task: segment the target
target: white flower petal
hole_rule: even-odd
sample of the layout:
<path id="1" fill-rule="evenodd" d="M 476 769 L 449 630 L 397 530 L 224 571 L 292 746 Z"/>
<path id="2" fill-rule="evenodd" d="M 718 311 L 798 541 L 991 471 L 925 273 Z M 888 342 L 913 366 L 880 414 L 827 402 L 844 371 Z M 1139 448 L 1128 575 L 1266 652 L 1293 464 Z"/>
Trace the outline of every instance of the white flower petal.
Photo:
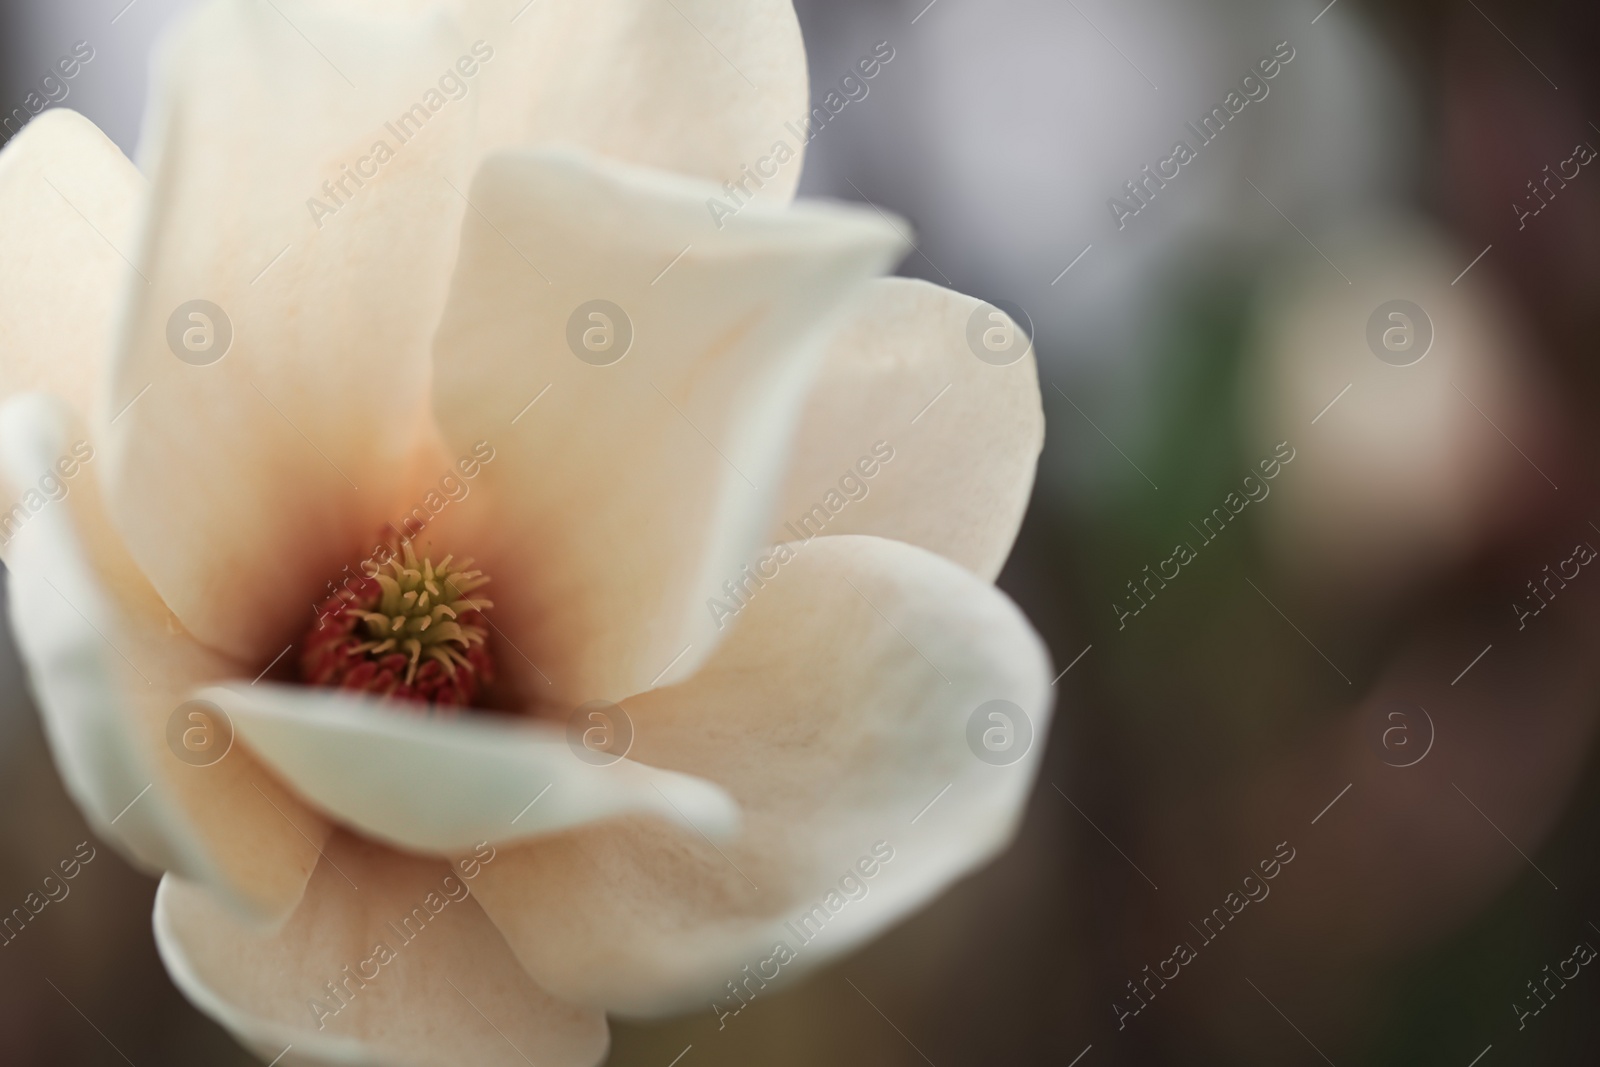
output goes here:
<path id="1" fill-rule="evenodd" d="M 689 832 L 668 833 L 634 820 L 586 828 L 505 851 L 473 890 L 532 976 L 559 997 L 632 1013 L 655 1013 L 730 997 L 725 982 L 742 981 L 784 940 L 798 957 L 779 968 L 786 979 L 873 936 L 1003 848 L 1013 832 L 1044 746 L 1051 700 L 1046 651 L 1014 605 L 985 581 L 926 550 L 878 538 L 845 535 L 802 544 L 777 577 L 757 592 L 725 643 L 694 679 L 633 698 L 637 759 L 719 781 L 739 802 L 746 818 L 742 836 L 715 848 Z M 826 898 L 875 846 L 894 854 L 864 878 L 865 896 L 830 911 Z M 994 699 L 1013 703 L 1013 728 L 1026 716 L 1029 740 L 1016 728 L 1003 766 L 980 759 L 985 731 L 1004 749 L 1006 723 L 978 710 Z M 825 907 L 820 936 L 805 944 L 788 927 L 817 902 Z"/>
<path id="2" fill-rule="evenodd" d="M 341 7 L 285 0 L 205 4 L 183 25 L 161 61 L 146 141 L 154 190 L 140 266 L 150 283 L 134 287 L 106 412 L 110 510 L 134 557 L 179 618 L 204 642 L 261 666 L 306 623 L 323 584 L 412 503 L 403 493 L 425 439 L 429 347 L 451 273 L 469 166 L 474 96 L 429 107 L 439 78 L 468 47 L 439 12 L 360 17 Z M 395 130 L 413 105 L 423 116 L 404 142 Z M 382 141 L 394 157 L 380 164 L 373 148 Z M 190 306 L 208 300 L 220 313 Z"/>
<path id="3" fill-rule="evenodd" d="M 556 152 L 503 153 L 488 160 L 472 188 L 477 211 L 465 223 L 460 269 L 436 346 L 434 408 L 454 454 L 480 439 L 492 442 L 497 459 L 481 473 L 474 500 L 444 518 L 471 528 L 437 545 L 476 556 L 493 577 L 497 624 L 515 643 L 500 665 L 521 674 L 525 695 L 571 706 L 592 699 L 615 699 L 690 674 L 720 636 L 708 601 L 754 552 L 765 533 L 795 419 L 819 360 L 822 335 L 858 285 L 887 266 L 902 246 L 896 228 L 870 212 L 810 203 L 782 210 L 752 205 L 717 229 L 705 208 L 708 187 L 694 180 Z M 595 299 L 615 305 L 605 319 L 587 317 Z"/>
<path id="4" fill-rule="evenodd" d="M 56 464 L 62 457 L 75 458 L 69 413 L 59 399 L 26 393 L 0 407 L 0 457 L 10 484 L 40 486 L 46 470 L 56 474 L 66 496 L 52 502 L 36 487 L 38 509 L 24 514 L 10 544 L 10 617 L 57 764 L 70 792 L 95 829 L 146 870 L 174 870 L 214 888 L 240 911 L 267 921 L 287 914 L 299 898 L 329 827 L 294 798 L 242 748 L 224 749 L 221 759 L 201 767 L 180 759 L 168 729 L 176 716 L 183 730 L 191 727 L 184 706 L 193 687 L 238 675 L 239 666 L 203 646 L 182 630 L 131 561 L 103 515 L 95 480 L 101 459 L 96 456 L 65 480 Z"/>
<path id="5" fill-rule="evenodd" d="M 465 1063 L 487 1067 L 591 1067 L 603 1058 L 608 1038 L 603 1014 L 554 1001 L 524 973 L 467 891 L 473 882 L 441 862 L 406 857 L 341 834 L 334 836 L 300 907 L 280 931 L 266 934 L 238 923 L 203 892 L 168 875 L 157 894 L 154 922 L 157 945 L 173 981 L 196 1006 L 222 1024 L 265 1062 L 373 1067 L 453 1067 Z M 378 943 L 388 946 L 387 962 L 375 962 Z"/>
<path id="6" fill-rule="evenodd" d="M 906 541 L 933 550 L 992 580 L 1008 557 L 1026 508 L 1043 439 L 1044 423 L 1032 346 L 1014 362 L 996 366 L 977 357 L 971 340 L 974 315 L 980 319 L 979 336 L 992 327 L 987 314 L 1004 314 L 981 301 L 922 281 L 889 277 L 871 283 L 860 299 L 854 318 L 832 338 L 825 363 L 803 417 L 773 539 L 778 542 L 827 534 L 863 533 Z"/>
<path id="7" fill-rule="evenodd" d="M 486 146 L 497 147 L 555 142 L 577 145 L 611 158 L 697 176 L 716 182 L 741 182 L 758 199 L 781 203 L 791 198 L 800 175 L 805 141 L 785 124 L 803 125 L 808 101 L 806 61 L 798 22 L 791 0 L 671 0 L 605 0 L 581 4 L 541 2 L 514 12 L 499 0 L 479 3 L 479 32 L 496 50 L 496 60 L 485 65 L 483 119 Z M 773 156 L 779 142 L 792 154 L 784 163 Z"/>
<path id="8" fill-rule="evenodd" d="M 0 153 L 0 291 L 5 294 L 0 317 L 0 399 L 23 391 L 44 390 L 68 400 L 80 419 L 87 419 L 109 350 L 118 295 L 129 278 L 138 279 L 130 262 L 135 254 L 134 231 L 144 181 L 132 163 L 90 121 L 67 109 L 50 109 L 28 124 Z"/>
<path id="9" fill-rule="evenodd" d="M 474 714 L 451 720 L 427 717 L 399 706 L 333 691 L 261 684 L 212 688 L 198 694 L 227 711 L 251 749 L 308 800 L 341 824 L 391 845 L 416 852 L 452 854 L 484 841 L 499 844 L 624 814 L 649 813 L 722 837 L 738 826 L 738 808 L 722 789 L 706 781 L 622 759 L 603 767 L 580 760 L 560 726 L 525 719 Z"/>

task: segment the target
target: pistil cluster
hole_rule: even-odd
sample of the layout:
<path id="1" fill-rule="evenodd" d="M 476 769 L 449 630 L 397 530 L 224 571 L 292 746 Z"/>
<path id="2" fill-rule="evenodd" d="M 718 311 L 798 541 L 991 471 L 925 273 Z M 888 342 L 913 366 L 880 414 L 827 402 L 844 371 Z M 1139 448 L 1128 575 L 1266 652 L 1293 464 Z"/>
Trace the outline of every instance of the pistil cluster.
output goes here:
<path id="1" fill-rule="evenodd" d="M 489 600 L 472 594 L 490 581 L 468 558 L 457 563 L 448 555 L 437 564 L 426 558 L 419 560 L 409 543 L 388 565 L 388 571 L 350 581 L 318 608 L 318 624 L 301 640 L 300 675 L 306 684 L 359 691 L 424 704 L 440 711 L 470 706 L 493 679 L 493 662 L 487 648 L 488 623 L 482 613 L 493 606 Z"/>

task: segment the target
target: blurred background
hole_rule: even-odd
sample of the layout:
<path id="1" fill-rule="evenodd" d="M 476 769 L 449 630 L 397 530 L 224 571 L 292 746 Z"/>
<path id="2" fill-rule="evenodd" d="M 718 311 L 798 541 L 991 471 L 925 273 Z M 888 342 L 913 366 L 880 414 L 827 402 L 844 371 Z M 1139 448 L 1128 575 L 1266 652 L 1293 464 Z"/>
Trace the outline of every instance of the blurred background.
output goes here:
<path id="1" fill-rule="evenodd" d="M 1580 0 L 1313 0 L 799 0 L 817 104 L 884 42 L 894 58 L 811 142 L 802 193 L 880 204 L 913 220 L 919 243 L 901 270 L 1023 310 L 1034 330 L 1049 428 L 1035 499 L 1003 584 L 1047 638 L 1061 674 L 1056 726 L 1021 836 L 1005 857 L 869 948 L 718 1028 L 713 1014 L 615 1029 L 614 1065 L 721 1064 L 1359 1064 L 1580 1064 L 1600 1058 L 1600 975 L 1547 981 L 1582 941 L 1600 947 L 1600 775 L 1593 744 L 1600 699 L 1600 580 L 1581 565 L 1600 543 L 1596 494 L 1600 232 L 1598 8 Z M 101 847 L 64 902 L 0 951 L 0 1036 L 6 1064 L 238 1064 L 253 1062 L 175 992 L 158 963 L 147 925 L 154 884 Z M 7 0 L 0 12 L 0 101 L 13 135 L 31 91 L 83 111 L 131 153 L 136 147 L 148 48 L 181 0 Z M 9 645 L 0 649 L 0 900 L 21 900 L 88 832 L 61 790 Z M 1289 854 L 1265 899 L 1236 905 L 1245 875 Z M 94 55 L 68 83 L 43 80 L 81 41 Z M 1180 942 L 1196 952 L 1169 984 L 1153 979 Z M 1213 942 L 1201 925 L 1217 907 L 1244 909 Z"/>

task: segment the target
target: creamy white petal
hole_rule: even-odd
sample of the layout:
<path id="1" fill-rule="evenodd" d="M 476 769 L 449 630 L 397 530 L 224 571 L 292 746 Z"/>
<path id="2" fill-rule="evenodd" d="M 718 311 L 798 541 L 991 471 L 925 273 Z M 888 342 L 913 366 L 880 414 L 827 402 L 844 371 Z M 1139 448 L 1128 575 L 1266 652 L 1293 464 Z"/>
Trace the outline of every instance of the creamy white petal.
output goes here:
<path id="1" fill-rule="evenodd" d="M 213 729 L 216 723 L 190 720 L 184 708 L 195 686 L 238 676 L 239 666 L 199 644 L 181 628 L 134 566 L 104 518 L 96 482 L 102 459 L 76 434 L 61 400 L 25 393 L 0 408 L 0 454 L 9 483 L 33 486 L 9 547 L 11 620 L 54 755 L 66 785 L 96 831 L 147 870 L 174 870 L 214 888 L 239 910 L 266 921 L 286 915 L 299 898 L 329 827 L 297 801 L 240 746 L 227 747 L 216 732 L 218 761 L 180 759 L 170 728 L 176 718 L 179 745 L 186 729 Z M 66 495 L 51 501 L 49 485 Z"/>
<path id="2" fill-rule="evenodd" d="M 132 262 L 136 253 L 134 232 L 144 181 L 132 163 L 90 121 L 67 109 L 50 109 L 32 121 L 0 151 L 0 292 L 5 295 L 0 314 L 0 398 L 31 390 L 48 391 L 68 401 L 81 420 L 87 418 L 108 357 L 118 296 L 130 279 L 138 280 Z"/>
<path id="3" fill-rule="evenodd" d="M 168 875 L 157 894 L 154 922 L 157 945 L 170 974 L 184 995 L 263 1059 L 285 1065 L 361 1065 L 365 1067 L 453 1067 L 465 1063 L 487 1067 L 591 1067 L 603 1058 L 609 1038 L 603 1014 L 554 1001 L 524 973 L 468 892 L 474 881 L 440 861 L 417 860 L 341 834 L 334 836 L 300 907 L 279 932 L 266 933 L 241 925 L 202 891 Z"/>
<path id="4" fill-rule="evenodd" d="M 213 688 L 199 694 L 226 710 L 251 749 L 301 794 L 338 823 L 408 851 L 449 855 L 485 841 L 498 844 L 626 814 L 646 813 L 725 837 L 738 826 L 738 808 L 721 788 L 706 781 L 621 758 L 603 766 L 580 759 L 581 743 L 559 725 L 516 717 L 472 714 L 456 719 L 426 717 L 385 702 L 364 700 L 334 691 L 261 684 Z"/>
<path id="5" fill-rule="evenodd" d="M 439 549 L 472 554 L 493 576 L 497 624 L 508 638 L 500 663 L 518 674 L 523 695 L 569 707 L 593 699 L 613 699 L 691 674 L 720 637 L 709 601 L 755 551 L 765 532 L 795 420 L 818 363 L 823 335 L 859 284 L 885 268 L 902 248 L 898 230 L 872 212 L 816 203 L 780 210 L 753 204 L 719 228 L 707 218 L 703 183 L 563 152 L 533 151 L 491 157 L 472 186 L 476 211 L 465 222 L 460 269 L 435 351 L 435 410 L 453 454 L 483 439 L 496 451 L 471 499 L 442 519 L 434 538 Z"/>
<path id="6" fill-rule="evenodd" d="M 161 59 L 146 136 L 154 192 L 140 263 L 149 284 L 134 287 L 106 409 L 110 509 L 134 556 L 174 612 L 197 637 L 232 655 L 263 664 L 306 623 L 323 584 L 401 510 L 426 433 L 427 354 L 452 269 L 470 162 L 475 96 L 453 101 L 438 91 L 438 79 L 469 46 L 440 10 L 380 16 L 294 0 L 239 0 L 202 6 L 183 25 Z"/>
<path id="7" fill-rule="evenodd" d="M 999 574 L 1023 519 L 1043 439 L 1044 423 L 1034 356 L 1025 334 L 999 310 L 974 298 L 919 280 L 888 278 L 873 282 L 859 299 L 853 319 L 831 339 L 828 356 L 804 413 L 772 540 L 778 542 L 827 534 L 863 533 L 906 541 L 935 551 L 990 579 Z M 978 357 L 984 333 L 1008 330 L 1018 358 L 1002 366 Z"/>
<path id="8" fill-rule="evenodd" d="M 791 198 L 800 176 L 805 140 L 786 124 L 803 127 L 808 101 L 806 61 L 798 22 L 791 0 L 598 0 L 583 4 L 538 2 L 530 6 L 477 0 L 477 32 L 496 53 L 483 68 L 483 132 L 485 147 L 561 142 L 579 146 L 610 158 L 743 185 L 732 204 L 748 197 L 780 203 Z"/>
<path id="9" fill-rule="evenodd" d="M 994 855 L 1012 836 L 1044 745 L 1051 700 L 1046 651 L 1016 607 L 983 579 L 925 550 L 883 539 L 846 535 L 805 543 L 745 608 L 724 644 L 694 679 L 633 698 L 637 759 L 719 781 L 739 802 L 746 818 L 740 837 L 715 847 L 692 832 L 666 832 L 637 820 L 586 828 L 505 851 L 474 887 L 477 897 L 535 979 L 559 997 L 630 1013 L 658 1013 L 731 997 L 725 984 L 759 972 L 783 940 L 797 958 L 767 966 L 767 978 L 787 979 L 870 938 Z M 808 914 L 818 935 L 806 943 L 787 925 Z"/>

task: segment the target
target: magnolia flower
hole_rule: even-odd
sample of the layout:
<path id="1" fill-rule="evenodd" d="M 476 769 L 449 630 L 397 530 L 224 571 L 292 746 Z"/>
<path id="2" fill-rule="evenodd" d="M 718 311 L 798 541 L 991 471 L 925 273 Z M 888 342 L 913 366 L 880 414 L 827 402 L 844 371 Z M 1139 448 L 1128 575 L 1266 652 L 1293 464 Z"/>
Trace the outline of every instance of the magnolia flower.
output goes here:
<path id="1" fill-rule="evenodd" d="M 607 1047 L 606 1013 L 733 1012 L 748 998 L 872 937 L 994 854 L 1013 832 L 1050 714 L 1048 660 L 1021 613 L 990 584 L 1011 547 L 1031 485 L 1043 427 L 1033 360 L 977 358 L 1015 329 L 980 302 L 921 282 L 876 278 L 905 251 L 904 225 L 875 210 L 789 203 L 803 146 L 786 124 L 806 111 L 804 52 L 788 1 L 564 4 L 226 2 L 202 7 L 165 48 L 146 132 L 145 178 L 87 121 L 65 110 L 41 115 L 0 156 L 0 351 L 5 361 L 0 437 L 12 619 L 62 776 L 98 833 L 162 879 L 153 923 L 162 958 L 184 994 L 266 1059 L 289 1063 L 593 1065 Z"/>

